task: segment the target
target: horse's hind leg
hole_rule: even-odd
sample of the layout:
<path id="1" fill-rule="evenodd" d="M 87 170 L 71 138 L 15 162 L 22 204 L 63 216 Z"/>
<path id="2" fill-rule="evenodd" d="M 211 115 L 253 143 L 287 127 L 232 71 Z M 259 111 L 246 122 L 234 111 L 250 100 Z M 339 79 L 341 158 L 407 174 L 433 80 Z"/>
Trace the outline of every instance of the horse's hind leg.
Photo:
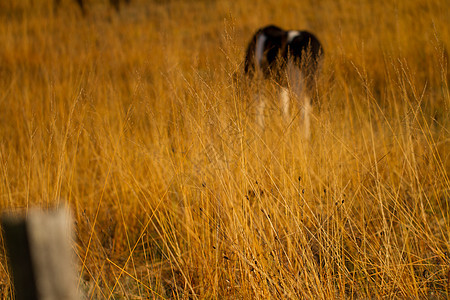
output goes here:
<path id="1" fill-rule="evenodd" d="M 310 116 L 312 111 L 312 107 L 310 98 L 306 93 L 303 97 L 302 116 L 303 114 L 303 135 L 306 140 L 309 140 L 311 136 L 310 123 Z"/>
<path id="2" fill-rule="evenodd" d="M 292 95 L 299 107 L 300 113 L 300 125 L 303 137 L 307 140 L 309 139 L 311 134 L 310 129 L 310 115 L 312 111 L 311 100 L 305 87 L 305 78 L 301 71 L 299 66 L 289 61 L 287 68 L 288 84 L 291 90 Z"/>
<path id="3" fill-rule="evenodd" d="M 290 97 L 288 88 L 284 87 L 281 87 L 280 94 L 281 109 L 282 111 L 283 116 L 286 122 L 290 122 L 289 108 L 290 102 Z"/>
<path id="4" fill-rule="evenodd" d="M 258 126 L 262 129 L 264 129 L 265 126 L 264 117 L 266 101 L 264 93 L 264 91 L 259 89 L 258 90 L 255 95 L 256 107 L 256 119 Z"/>

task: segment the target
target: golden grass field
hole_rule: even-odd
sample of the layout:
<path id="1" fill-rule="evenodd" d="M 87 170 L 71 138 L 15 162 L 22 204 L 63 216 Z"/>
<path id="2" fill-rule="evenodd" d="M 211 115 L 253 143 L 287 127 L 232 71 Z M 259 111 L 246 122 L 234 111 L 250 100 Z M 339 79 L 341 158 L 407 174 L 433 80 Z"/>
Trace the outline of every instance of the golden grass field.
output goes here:
<path id="1" fill-rule="evenodd" d="M 0 1 L 0 210 L 23 211 L 35 206 L 49 208 L 66 201 L 77 219 L 75 247 L 80 268 L 78 286 L 87 299 L 379 299 L 446 299 L 450 298 L 450 104 L 448 63 L 450 6 L 447 0 L 346 1 L 342 0 L 268 1 L 182 0 L 134 0 L 117 14 L 105 1 L 87 0 L 88 13 L 84 18 L 73 0 L 64 0 L 56 12 L 51 0 Z M 245 48 L 256 28 L 273 23 L 287 29 L 306 29 L 315 33 L 324 46 L 325 57 L 312 116 L 312 138 L 308 141 L 302 140 L 298 121 L 283 122 L 275 93 L 266 109 L 266 128 L 262 132 L 255 123 L 254 102 L 242 73 Z M 3 240 L 0 255 L 0 294 L 3 300 L 14 297 Z"/>

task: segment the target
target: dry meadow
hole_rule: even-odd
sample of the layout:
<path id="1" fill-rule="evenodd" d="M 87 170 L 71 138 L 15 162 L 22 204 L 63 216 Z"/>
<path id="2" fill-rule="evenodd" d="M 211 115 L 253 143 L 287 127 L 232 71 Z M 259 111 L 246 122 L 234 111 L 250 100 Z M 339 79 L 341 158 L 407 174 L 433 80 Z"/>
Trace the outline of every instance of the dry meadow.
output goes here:
<path id="1" fill-rule="evenodd" d="M 65 201 L 75 215 L 76 235 L 74 246 L 79 264 L 78 285 L 86 299 L 418 299 L 448 299 L 450 293 L 450 105 L 448 59 L 450 44 L 450 3 L 446 0 L 345 1 L 341 0 L 268 1 L 182 0 L 133 0 L 117 14 L 105 1 L 87 0 L 87 14 L 83 16 L 74 1 L 63 0 L 57 10 L 51 0 L 0 1 L 0 210 L 26 211 L 30 207 L 51 208 Z M 302 139 L 295 109 L 291 123 L 283 121 L 275 92 L 270 94 L 264 132 L 255 123 L 255 103 L 242 72 L 245 48 L 256 28 L 273 23 L 287 29 L 307 29 L 315 33 L 324 46 L 325 57 L 313 105 L 311 140 Z M 4 244 L 0 239 L 0 298 L 11 299 L 13 295 Z"/>

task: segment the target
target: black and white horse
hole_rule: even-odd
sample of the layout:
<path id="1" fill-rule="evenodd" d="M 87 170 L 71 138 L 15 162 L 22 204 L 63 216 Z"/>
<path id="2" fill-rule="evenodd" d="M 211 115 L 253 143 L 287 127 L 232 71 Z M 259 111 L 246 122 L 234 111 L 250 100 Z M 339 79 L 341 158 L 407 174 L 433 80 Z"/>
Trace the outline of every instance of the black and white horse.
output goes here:
<path id="1" fill-rule="evenodd" d="M 264 113 L 265 103 L 263 85 L 264 80 L 270 80 L 276 83 L 280 88 L 280 95 L 282 111 L 285 118 L 289 119 L 289 106 L 290 98 L 295 99 L 299 103 L 301 111 L 301 118 L 303 122 L 304 134 L 307 139 L 310 135 L 310 128 L 311 98 L 315 87 L 316 77 L 323 55 L 322 47 L 318 39 L 312 34 L 306 31 L 302 31 L 292 30 L 286 31 L 274 25 L 271 25 L 260 29 L 254 34 L 247 48 L 245 60 L 245 72 L 248 77 L 255 80 L 260 83 L 257 87 L 256 95 L 257 99 L 257 121 L 260 126 L 264 128 Z"/>

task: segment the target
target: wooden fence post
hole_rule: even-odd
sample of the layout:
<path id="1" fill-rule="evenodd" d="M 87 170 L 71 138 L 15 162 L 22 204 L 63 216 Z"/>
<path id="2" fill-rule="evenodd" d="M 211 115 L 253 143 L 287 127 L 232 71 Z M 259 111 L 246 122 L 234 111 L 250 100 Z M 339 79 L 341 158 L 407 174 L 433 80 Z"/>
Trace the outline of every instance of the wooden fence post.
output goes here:
<path id="1" fill-rule="evenodd" d="M 74 260 L 74 252 L 72 248 L 72 219 L 69 211 L 65 206 L 56 210 L 47 212 L 37 209 L 29 209 L 26 217 L 10 213 L 3 214 L 1 221 L 4 239 L 9 259 L 10 268 L 12 274 L 16 300 L 29 299 L 44 300 L 80 300 L 77 289 L 76 266 Z"/>

